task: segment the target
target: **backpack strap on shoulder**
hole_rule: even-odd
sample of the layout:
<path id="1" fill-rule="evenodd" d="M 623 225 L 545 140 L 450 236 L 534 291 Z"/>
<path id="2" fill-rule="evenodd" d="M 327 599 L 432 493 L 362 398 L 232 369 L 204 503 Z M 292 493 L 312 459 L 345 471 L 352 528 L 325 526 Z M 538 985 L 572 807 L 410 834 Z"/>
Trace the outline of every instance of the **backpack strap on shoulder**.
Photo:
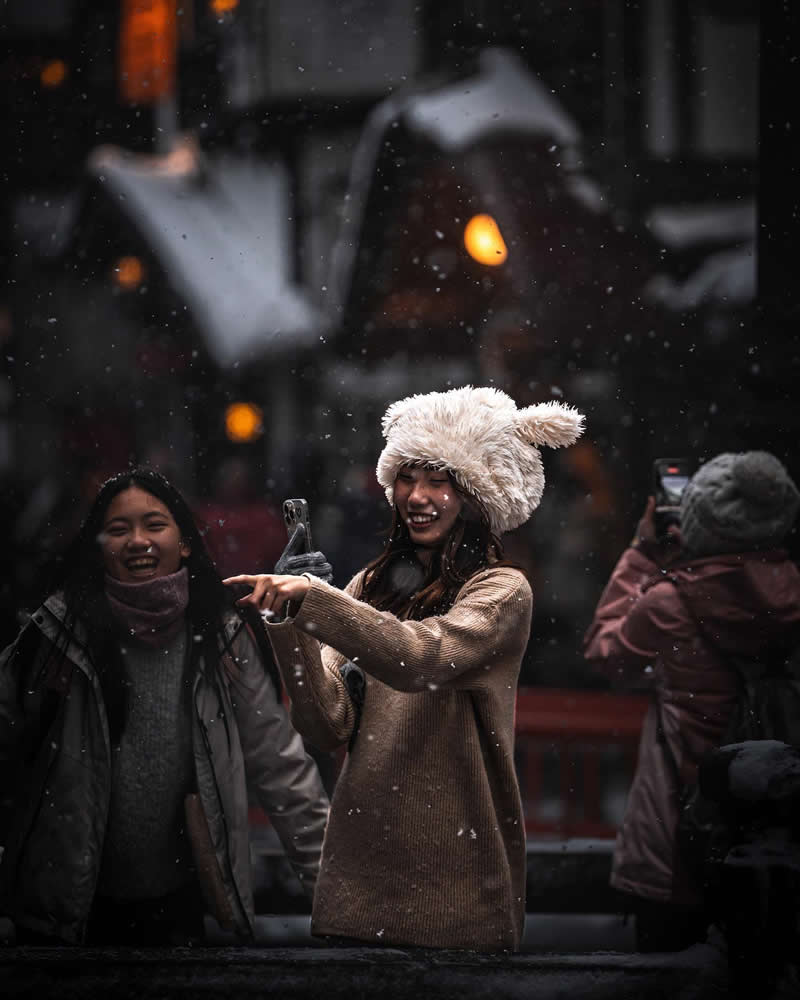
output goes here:
<path id="1" fill-rule="evenodd" d="M 348 660 L 339 667 L 339 671 L 344 681 L 353 706 L 355 717 L 353 729 L 348 745 L 348 753 L 352 751 L 359 730 L 366 694 L 366 683 L 363 671 L 355 664 Z"/>

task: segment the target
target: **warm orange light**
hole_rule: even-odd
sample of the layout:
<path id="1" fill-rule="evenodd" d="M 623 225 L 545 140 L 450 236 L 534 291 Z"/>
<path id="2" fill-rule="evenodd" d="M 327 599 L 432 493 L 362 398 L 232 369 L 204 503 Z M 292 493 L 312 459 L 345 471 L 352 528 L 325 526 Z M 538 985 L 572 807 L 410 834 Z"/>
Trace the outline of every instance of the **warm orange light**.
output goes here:
<path id="1" fill-rule="evenodd" d="M 263 411 L 255 404 L 247 402 L 237 402 L 228 406 L 225 415 L 225 428 L 228 438 L 232 441 L 239 443 L 252 441 L 263 432 Z"/>
<path id="2" fill-rule="evenodd" d="M 464 233 L 464 244 L 469 254 L 479 263 L 491 266 L 498 266 L 504 263 L 508 255 L 507 248 L 499 229 L 493 217 L 488 214 L 477 214 L 467 223 Z"/>
<path id="3" fill-rule="evenodd" d="M 123 0 L 120 39 L 120 87 L 123 99 L 132 103 L 151 103 L 172 94 L 175 88 L 177 36 L 176 0 Z"/>
<path id="4" fill-rule="evenodd" d="M 144 267 L 140 258 L 133 256 L 123 256 L 117 262 L 114 269 L 114 280 L 121 288 L 127 291 L 135 289 L 142 283 L 144 276 Z"/>
<path id="5" fill-rule="evenodd" d="M 237 8 L 239 4 L 239 0 L 210 0 L 210 6 L 212 11 L 219 16 L 229 13 Z"/>
<path id="6" fill-rule="evenodd" d="M 47 62 L 43 67 L 40 74 L 40 81 L 42 86 L 46 88 L 56 88 L 62 85 L 66 78 L 67 74 L 67 65 L 62 59 L 54 59 Z"/>

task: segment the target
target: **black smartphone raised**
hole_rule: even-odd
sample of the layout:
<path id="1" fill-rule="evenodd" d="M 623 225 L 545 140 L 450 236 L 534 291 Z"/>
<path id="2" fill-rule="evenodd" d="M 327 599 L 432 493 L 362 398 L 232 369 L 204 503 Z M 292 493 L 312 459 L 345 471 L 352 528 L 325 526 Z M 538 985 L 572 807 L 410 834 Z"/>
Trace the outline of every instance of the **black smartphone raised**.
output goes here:
<path id="1" fill-rule="evenodd" d="M 302 523 L 305 528 L 305 539 L 304 552 L 312 552 L 312 541 L 309 508 L 308 502 L 300 497 L 293 499 L 286 499 L 283 503 L 283 515 L 287 530 L 288 537 L 291 538 L 298 524 Z"/>
<path id="2" fill-rule="evenodd" d="M 666 532 L 668 524 L 680 524 L 680 505 L 683 492 L 687 485 L 691 475 L 689 458 L 659 458 L 653 462 L 653 483 L 652 488 L 655 499 L 655 520 L 657 533 L 661 535 Z"/>

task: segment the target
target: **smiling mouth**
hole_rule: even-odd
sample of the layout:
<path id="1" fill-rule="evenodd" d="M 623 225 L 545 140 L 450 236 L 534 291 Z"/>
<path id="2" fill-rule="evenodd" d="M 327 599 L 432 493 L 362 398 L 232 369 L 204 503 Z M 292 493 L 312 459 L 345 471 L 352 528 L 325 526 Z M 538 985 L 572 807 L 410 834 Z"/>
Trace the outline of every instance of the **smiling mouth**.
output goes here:
<path id="1" fill-rule="evenodd" d="M 413 513 L 408 515 L 408 523 L 413 526 L 418 527 L 422 527 L 434 523 L 439 517 L 438 513 L 426 514 Z"/>
<path id="2" fill-rule="evenodd" d="M 145 570 L 157 568 L 158 560 L 151 557 L 142 557 L 125 561 L 125 567 L 130 571 L 134 572 L 138 570 Z"/>

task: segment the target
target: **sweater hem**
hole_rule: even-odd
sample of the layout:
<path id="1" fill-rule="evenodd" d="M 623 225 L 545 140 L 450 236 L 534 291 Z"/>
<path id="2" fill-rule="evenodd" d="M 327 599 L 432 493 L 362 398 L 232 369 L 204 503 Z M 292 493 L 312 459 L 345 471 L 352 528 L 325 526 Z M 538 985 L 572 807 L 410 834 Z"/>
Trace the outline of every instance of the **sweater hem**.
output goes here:
<path id="1" fill-rule="evenodd" d="M 336 938 L 361 942 L 368 946 L 407 948 L 423 948 L 440 951 L 454 950 L 485 953 L 516 952 L 519 948 L 519 942 L 505 944 L 484 942 L 482 943 L 474 942 L 470 944 L 458 943 L 438 943 L 427 940 L 423 942 L 401 932 L 395 935 L 390 931 L 369 936 L 358 930 L 332 927 L 316 921 L 312 917 L 311 930 L 312 936 L 320 938 Z"/>

